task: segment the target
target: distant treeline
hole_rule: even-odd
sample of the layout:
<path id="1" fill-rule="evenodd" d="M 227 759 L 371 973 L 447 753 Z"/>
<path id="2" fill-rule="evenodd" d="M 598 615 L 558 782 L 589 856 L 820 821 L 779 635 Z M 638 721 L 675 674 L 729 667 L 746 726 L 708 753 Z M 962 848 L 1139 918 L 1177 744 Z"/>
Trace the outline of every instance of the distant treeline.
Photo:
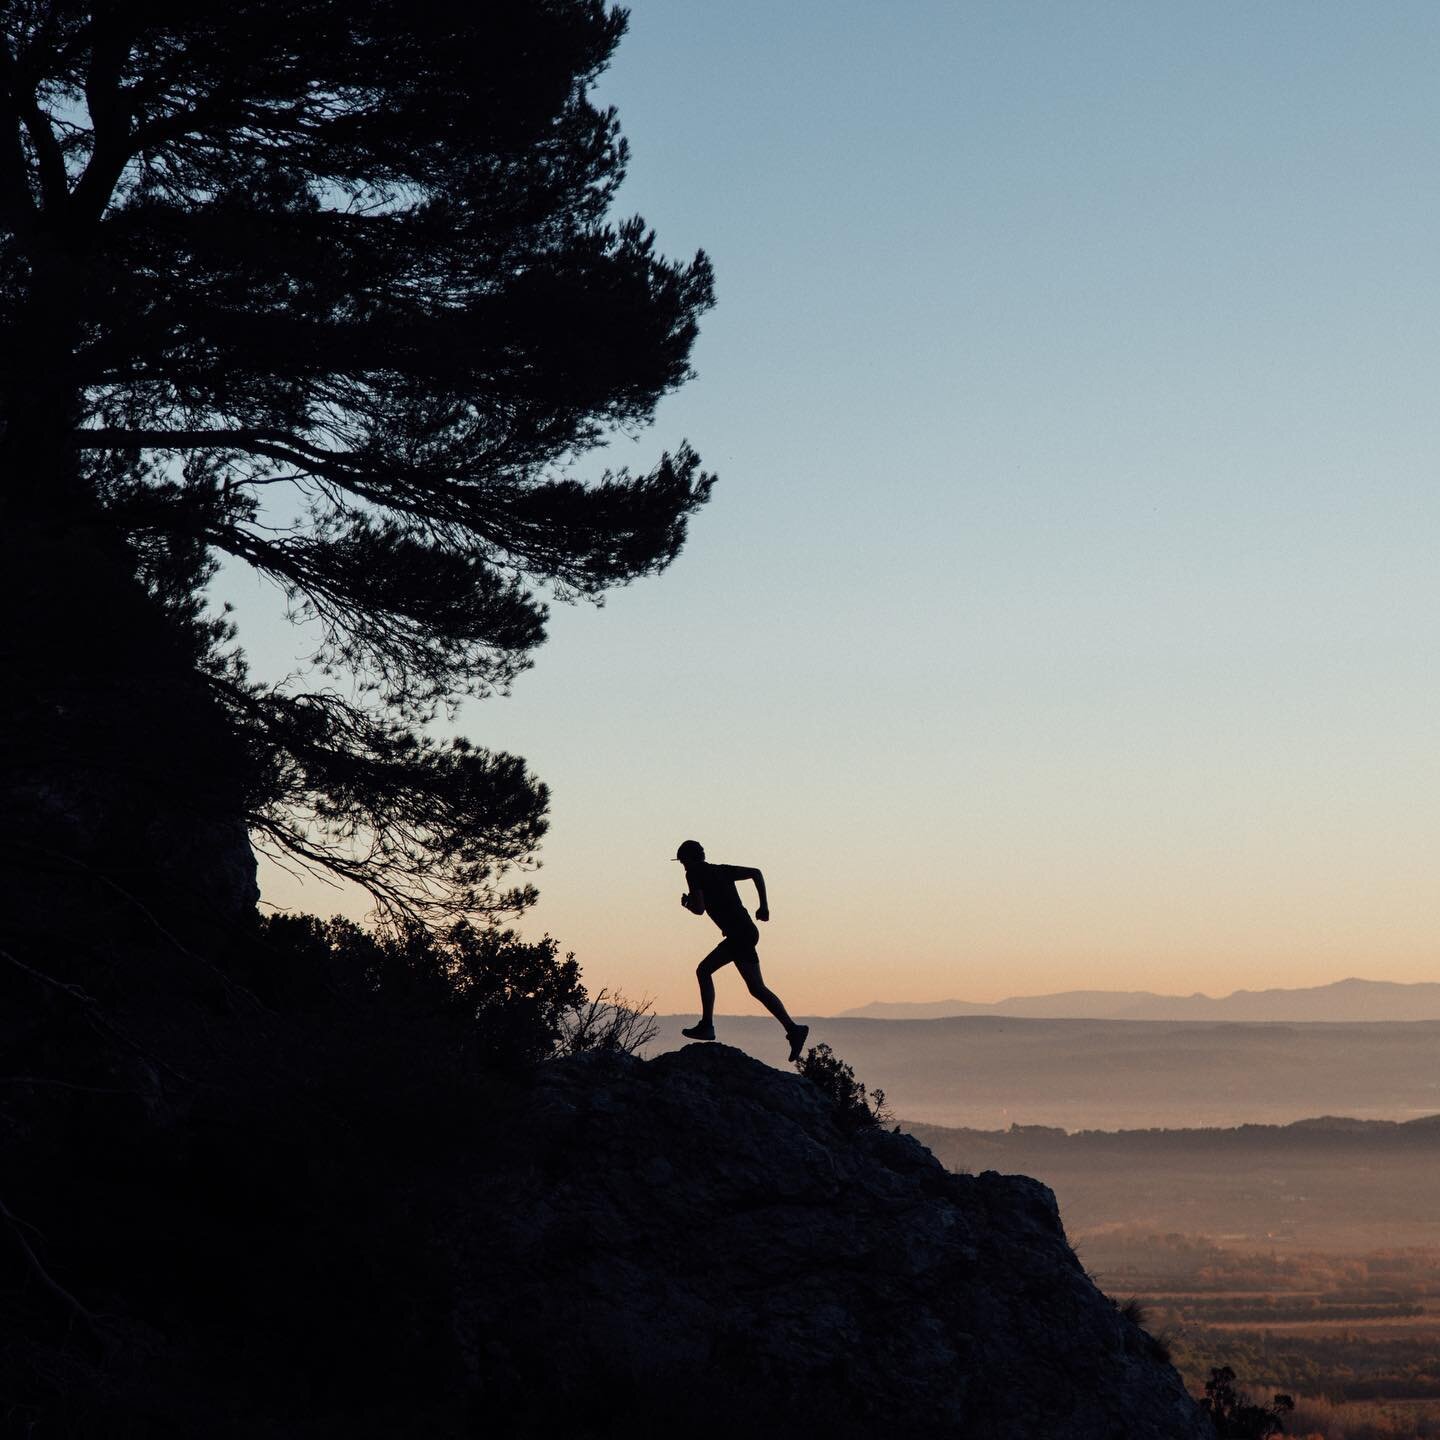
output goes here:
<path id="1" fill-rule="evenodd" d="M 1193 1392 L 1213 1365 L 1230 1365 L 1252 1389 L 1322 1396 L 1333 1401 L 1396 1400 L 1440 1400 L 1440 1375 L 1436 1371 L 1437 1344 L 1434 1332 L 1417 1332 L 1416 1337 L 1368 1339 L 1353 1333 L 1338 1335 L 1275 1336 L 1259 1331 L 1228 1331 L 1199 1329 L 1172 1341 L 1173 1359 Z"/>
<path id="2" fill-rule="evenodd" d="M 1326 1321 L 1370 1321 L 1382 1319 L 1413 1318 L 1427 1313 L 1425 1305 L 1414 1303 L 1332 1303 L 1304 1297 L 1185 1297 L 1183 1302 L 1173 1301 L 1171 1297 L 1156 1296 L 1153 1303 L 1162 1307 L 1172 1303 L 1180 1305 L 1188 1319 L 1212 1323 L 1267 1323 L 1278 1324 Z"/>
<path id="3" fill-rule="evenodd" d="M 1147 1292 L 1210 1292 L 1253 1297 L 1256 1292 L 1302 1292 L 1336 1305 L 1386 1305 L 1440 1300 L 1440 1249 L 1418 1247 L 1379 1250 L 1354 1256 L 1317 1251 L 1246 1252 L 1224 1248 L 1208 1236 L 1148 1232 L 1138 1227 L 1122 1227 L 1078 1240 L 1089 1265 L 1112 1287 Z M 1186 1303 L 1201 1303 L 1199 1296 L 1187 1293 Z M 1434 1304 L 1438 1322 L 1440 1326 L 1440 1304 Z"/>
<path id="4" fill-rule="evenodd" d="M 1189 1155 L 1208 1150 L 1252 1149 L 1257 1152 L 1324 1149 L 1328 1152 L 1398 1147 L 1440 1153 L 1440 1114 L 1403 1122 L 1324 1117 L 1279 1125 L 1247 1124 L 1233 1127 L 1155 1128 L 1068 1131 L 1055 1126 L 1013 1125 L 1007 1129 L 990 1131 L 909 1123 L 906 1128 L 942 1158 L 946 1151 L 971 1145 L 1028 1152 L 1051 1149 L 1069 1152 L 1092 1151 L 1120 1154 L 1126 1152 L 1168 1150 Z"/>

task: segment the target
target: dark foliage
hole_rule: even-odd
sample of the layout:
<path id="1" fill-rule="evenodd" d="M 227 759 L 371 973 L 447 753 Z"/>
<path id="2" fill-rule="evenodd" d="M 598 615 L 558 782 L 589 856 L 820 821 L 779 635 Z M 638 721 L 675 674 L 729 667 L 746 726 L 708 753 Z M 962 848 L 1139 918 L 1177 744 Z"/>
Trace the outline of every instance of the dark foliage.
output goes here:
<path id="1" fill-rule="evenodd" d="M 816 1086 L 834 1107 L 837 1121 L 845 1131 L 888 1126 L 894 1120 L 886 1104 L 885 1092 L 878 1088 L 868 1094 L 866 1085 L 857 1079 L 853 1067 L 834 1055 L 831 1047 L 822 1043 L 809 1049 L 803 1058 L 795 1062 L 798 1072 Z"/>
<path id="2" fill-rule="evenodd" d="M 615 116 L 587 97 L 623 32 L 625 17 L 597 0 L 313 0 L 16 0 L 0 9 L 0 518 L 6 609 L 44 618 L 24 687 L 33 709 L 2 717 L 17 741 L 0 766 L 27 765 L 27 744 L 69 755 L 100 710 L 128 713 L 123 675 L 143 673 L 186 732 L 203 729 L 217 780 L 206 803 L 247 822 L 260 841 L 359 881 L 397 916 L 523 908 L 534 891 L 500 882 L 543 834 L 546 794 L 517 758 L 431 737 L 425 726 L 458 698 L 506 687 L 544 636 L 544 592 L 588 598 L 668 565 L 711 484 L 690 450 L 583 483 L 573 465 L 617 429 L 632 433 L 686 376 L 697 319 L 713 298 L 709 262 L 663 260 L 641 220 L 606 220 L 627 159 Z M 222 553 L 273 579 L 322 636 L 310 676 L 276 687 L 251 683 L 226 621 L 207 617 L 201 597 Z M 117 606 L 136 607 L 143 580 L 153 617 L 96 646 L 95 626 Z M 152 721 L 144 716 L 98 749 L 135 748 Z M 362 676 L 348 694 L 328 677 Z"/>
<path id="3" fill-rule="evenodd" d="M 531 1065 L 555 1052 L 572 1014 L 589 1006 L 573 953 L 560 958 L 556 941 L 548 937 L 528 943 L 509 930 L 476 927 L 462 920 L 439 934 L 415 924 L 384 934 L 368 931 L 343 918 L 275 915 L 263 921 L 252 987 L 263 1001 L 314 1012 L 346 999 L 365 1001 L 392 1015 L 402 1010 L 432 1015 L 439 1026 L 457 1025 L 478 1061 L 491 1066 Z"/>
<path id="4" fill-rule="evenodd" d="M 403 1011 L 432 1016 L 438 1026 L 457 1025 L 478 1063 L 492 1068 L 528 1066 L 555 1055 L 572 1055 L 596 1050 L 634 1054 L 656 1033 L 647 1006 L 631 1007 L 620 994 L 587 994 L 573 952 L 562 956 L 553 937 L 527 942 L 511 930 L 459 922 L 440 933 L 416 924 L 379 931 L 367 930 L 344 918 L 276 914 L 262 921 L 258 945 L 251 951 L 248 984 L 262 1001 L 292 1011 L 318 1012 L 345 1001 L 367 1004 L 388 1015 Z"/>
<path id="5" fill-rule="evenodd" d="M 1200 1407 L 1212 1418 L 1219 1440 L 1262 1440 L 1284 1433 L 1283 1417 L 1294 1409 L 1293 1397 L 1283 1394 L 1275 1395 L 1270 1405 L 1258 1405 L 1250 1402 L 1236 1387 L 1236 1374 L 1229 1366 L 1212 1369 L 1205 1386 L 1205 1395 Z"/>
<path id="6" fill-rule="evenodd" d="M 172 977 L 145 999 L 100 956 L 46 956 L 43 968 L 0 948 L 0 1033 L 9 1072 L 0 1081 L 0 1432 L 45 1440 L 123 1440 L 127 1437 L 459 1433 L 457 1361 L 448 1327 L 463 1282 L 448 1265 L 440 1210 L 466 1192 L 462 1176 L 484 1171 L 502 1116 L 546 1056 L 590 1048 L 625 1049 L 644 1026 L 630 1011 L 587 998 L 575 960 L 554 943 L 461 923 L 438 935 L 417 926 L 375 935 L 341 919 L 270 917 L 242 960 L 185 993 Z"/>

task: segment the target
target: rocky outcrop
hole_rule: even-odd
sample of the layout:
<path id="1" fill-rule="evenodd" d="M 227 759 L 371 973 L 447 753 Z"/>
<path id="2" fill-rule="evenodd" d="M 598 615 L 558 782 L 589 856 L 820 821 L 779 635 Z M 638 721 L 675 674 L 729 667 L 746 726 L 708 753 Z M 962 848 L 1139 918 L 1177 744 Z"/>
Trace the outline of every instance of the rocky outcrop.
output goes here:
<path id="1" fill-rule="evenodd" d="M 505 1419 L 505 1434 L 793 1434 L 1079 1440 L 1210 1437 L 1213 1432 L 1154 1343 L 1095 1288 L 1067 1243 L 1051 1191 L 1023 1176 L 950 1174 L 912 1137 L 873 1129 L 848 1136 L 815 1086 L 722 1045 L 695 1045 L 648 1060 L 591 1054 L 550 1065 L 487 1143 L 448 1247 L 457 1265 L 455 1331 L 486 1416 Z"/>
<path id="2" fill-rule="evenodd" d="M 245 821 L 252 785 L 252 762 L 201 672 L 205 647 L 199 634 L 167 614 L 133 574 L 137 561 L 102 524 L 39 529 L 27 539 L 0 535 L 0 599 L 16 621 L 0 634 L 0 815 L 0 940 L 7 944 L 119 949 L 130 943 L 152 944 L 161 929 L 191 945 L 215 949 L 231 934 L 253 930 L 258 899 L 256 864 Z"/>
<path id="3" fill-rule="evenodd" d="M 519 1072 L 478 1064 L 474 1028 L 463 1014 L 402 990 L 382 1001 L 299 983 L 286 1010 L 228 990 L 130 993 L 127 969 L 81 971 L 82 989 L 0 951 L 0 1034 L 15 1073 L 0 1091 L 0 1163 L 5 1175 L 0 1244 L 0 1386 L 15 1433 L 80 1440 L 481 1440 L 816 1437 L 820 1440 L 1102 1440 L 1202 1440 L 1210 1432 L 1154 1343 L 1092 1285 L 1067 1245 L 1050 1191 L 1032 1179 L 948 1174 L 915 1139 L 878 1130 L 847 1133 L 834 1106 L 810 1082 L 718 1045 L 695 1045 L 651 1060 L 594 1053 Z"/>

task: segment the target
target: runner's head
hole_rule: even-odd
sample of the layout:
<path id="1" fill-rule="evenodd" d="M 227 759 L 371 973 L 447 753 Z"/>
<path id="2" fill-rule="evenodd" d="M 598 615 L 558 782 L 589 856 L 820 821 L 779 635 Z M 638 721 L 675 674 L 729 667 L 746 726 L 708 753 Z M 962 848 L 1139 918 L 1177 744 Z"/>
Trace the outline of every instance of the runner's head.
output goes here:
<path id="1" fill-rule="evenodd" d="M 676 859 L 688 867 L 703 862 L 705 857 L 704 849 L 698 841 L 692 840 L 687 840 L 680 845 L 676 854 Z"/>

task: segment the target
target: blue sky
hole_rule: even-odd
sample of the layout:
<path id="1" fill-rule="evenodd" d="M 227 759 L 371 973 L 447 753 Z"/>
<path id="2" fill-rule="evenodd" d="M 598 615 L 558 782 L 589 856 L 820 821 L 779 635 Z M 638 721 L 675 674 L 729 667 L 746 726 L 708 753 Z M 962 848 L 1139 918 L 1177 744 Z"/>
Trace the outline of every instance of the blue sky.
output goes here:
<path id="1" fill-rule="evenodd" d="M 534 927 L 576 949 L 590 980 L 686 1009 L 709 928 L 679 911 L 674 845 L 693 834 L 717 857 L 764 867 L 775 913 L 762 948 L 770 981 L 797 1013 L 886 999 L 977 998 L 1092 985 L 1185 990 L 1435 976 L 1440 702 L 1436 374 L 1440 374 L 1440 9 L 1418 5 L 755 3 L 640 0 L 600 97 L 617 106 L 634 155 L 620 210 L 644 214 L 669 254 L 711 253 L 720 297 L 695 350 L 696 381 L 665 403 L 651 432 L 616 441 L 605 461 L 640 466 L 687 437 L 721 480 L 674 569 L 592 608 L 556 607 L 551 639 L 511 698 L 466 708 L 460 726 L 478 742 L 523 753 L 556 793 Z M 258 669 L 287 664 L 296 645 L 244 582 L 232 582 Z M 271 876 L 272 900 L 334 909 Z"/>

